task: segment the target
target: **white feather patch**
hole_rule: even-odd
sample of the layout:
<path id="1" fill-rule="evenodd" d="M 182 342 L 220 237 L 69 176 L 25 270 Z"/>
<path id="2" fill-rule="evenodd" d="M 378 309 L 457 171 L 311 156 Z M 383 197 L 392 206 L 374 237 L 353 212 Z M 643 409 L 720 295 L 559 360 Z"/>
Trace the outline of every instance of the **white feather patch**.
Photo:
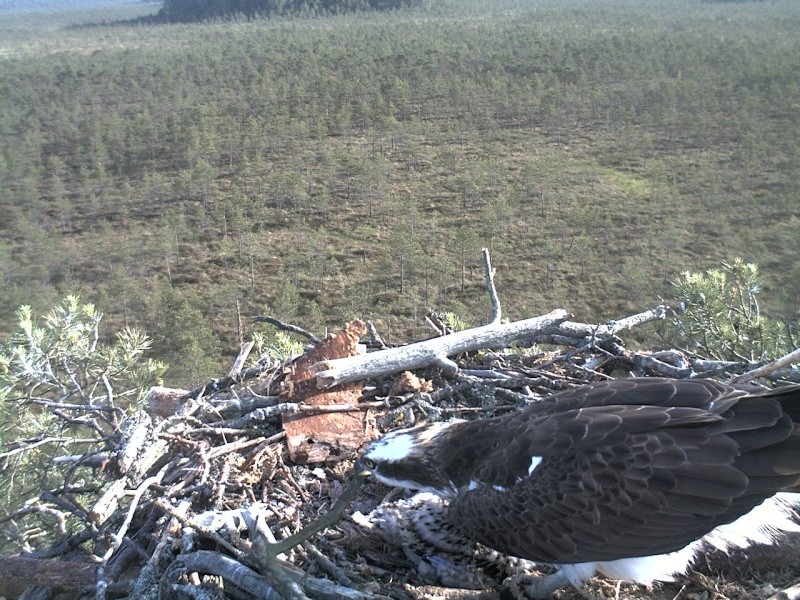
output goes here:
<path id="1" fill-rule="evenodd" d="M 780 532 L 800 532 L 800 526 L 792 518 L 792 512 L 800 503 L 800 495 L 789 493 L 779 493 L 765 501 L 760 505 L 730 524 L 721 526 L 709 533 L 704 539 L 710 544 L 724 551 L 729 550 L 734 547 L 745 548 L 754 543 L 771 544 Z"/>
<path id="2" fill-rule="evenodd" d="M 532 475 L 532 474 L 542 461 L 542 457 L 537 456 L 533 456 L 530 465 L 528 469 L 528 476 Z"/>
<path id="3" fill-rule="evenodd" d="M 392 431 L 373 443 L 364 456 L 377 462 L 397 462 L 406 459 L 415 450 L 427 444 L 441 432 L 459 420 L 435 423 L 428 426 L 402 429 Z"/>
<path id="4" fill-rule="evenodd" d="M 426 444 L 433 440 L 439 433 L 457 423 L 465 422 L 463 419 L 455 419 L 448 421 L 434 423 L 422 428 L 419 430 L 417 440 L 422 444 Z"/>
<path id="5" fill-rule="evenodd" d="M 379 462 L 395 462 L 403 460 L 408 457 L 416 445 L 416 437 L 406 429 L 392 432 L 377 441 L 369 448 L 365 454 L 366 458 Z"/>
<path id="6" fill-rule="evenodd" d="M 583 581 L 598 571 L 611 578 L 637 582 L 643 584 L 651 584 L 654 580 L 671 581 L 676 575 L 685 573 L 705 543 L 725 551 L 738 547 L 745 548 L 755 543 L 772 543 L 781 532 L 800 532 L 800 526 L 792 518 L 792 513 L 800 504 L 800 494 L 778 493 L 732 523 L 718 527 L 703 538 L 689 544 L 681 550 L 667 554 L 588 563 L 557 565 L 560 570 L 574 587 L 580 587 Z"/>

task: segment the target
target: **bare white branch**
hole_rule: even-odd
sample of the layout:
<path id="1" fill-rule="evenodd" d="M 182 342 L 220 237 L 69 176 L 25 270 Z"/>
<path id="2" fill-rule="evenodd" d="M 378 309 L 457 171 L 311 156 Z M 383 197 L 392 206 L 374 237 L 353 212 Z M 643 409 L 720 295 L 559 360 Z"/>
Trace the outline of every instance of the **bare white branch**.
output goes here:
<path id="1" fill-rule="evenodd" d="M 777 370 L 788 366 L 796 362 L 800 362 L 800 348 L 789 353 L 768 364 L 746 372 L 736 377 L 732 378 L 732 382 L 737 383 L 741 383 L 765 376 Z"/>
<path id="2" fill-rule="evenodd" d="M 499 297 L 494 282 L 494 277 L 495 271 L 492 266 L 488 248 L 483 248 L 482 251 L 485 273 L 487 290 L 489 294 L 492 307 L 492 324 L 500 324 L 502 317 L 502 312 Z"/>
<path id="3" fill-rule="evenodd" d="M 542 316 L 505 324 L 493 323 L 479 327 L 446 335 L 401 347 L 384 350 L 368 354 L 318 362 L 315 367 L 318 388 L 326 388 L 344 383 L 442 363 L 443 358 L 464 352 L 493 347 L 505 347 L 521 338 L 544 333 L 564 322 L 570 315 L 565 309 L 557 309 Z"/>

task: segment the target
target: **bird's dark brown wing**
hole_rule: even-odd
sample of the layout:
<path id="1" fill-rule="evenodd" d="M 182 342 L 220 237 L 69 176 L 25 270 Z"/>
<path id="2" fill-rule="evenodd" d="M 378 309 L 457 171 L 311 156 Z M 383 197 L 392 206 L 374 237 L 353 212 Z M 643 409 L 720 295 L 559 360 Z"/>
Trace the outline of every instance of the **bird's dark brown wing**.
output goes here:
<path id="1" fill-rule="evenodd" d="M 800 436 L 794 423 L 768 391 L 755 395 L 714 382 L 640 379 L 572 391 L 505 420 L 502 435 L 510 442 L 501 444 L 478 465 L 470 488 L 451 502 L 450 517 L 466 535 L 501 551 L 542 562 L 576 563 L 661 554 L 678 550 L 719 526 L 733 521 L 773 494 L 797 484 L 800 471 Z M 488 427 L 471 435 L 499 435 L 499 429 Z M 528 473 L 533 455 L 543 459 Z M 800 402 L 800 390 L 794 400 Z"/>

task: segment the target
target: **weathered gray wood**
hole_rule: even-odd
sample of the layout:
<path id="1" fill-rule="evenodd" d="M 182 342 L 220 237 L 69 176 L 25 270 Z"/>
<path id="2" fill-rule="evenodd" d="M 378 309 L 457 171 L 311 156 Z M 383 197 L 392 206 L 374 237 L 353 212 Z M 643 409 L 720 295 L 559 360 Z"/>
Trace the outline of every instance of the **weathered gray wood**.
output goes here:
<path id="1" fill-rule="evenodd" d="M 493 347 L 506 347 L 516 340 L 525 337 L 545 333 L 555 328 L 568 319 L 569 313 L 563 309 L 557 309 L 542 316 L 510 323 L 494 323 L 412 344 L 362 355 L 323 361 L 314 365 L 318 388 L 326 388 L 345 383 L 448 362 L 447 357 L 464 352 Z"/>
<path id="2" fill-rule="evenodd" d="M 97 565 L 92 563 L 81 563 L 63 560 L 59 561 L 46 560 L 16 556 L 8 557 L 0 557 L 0 596 L 9 597 L 19 597 L 27 589 L 39 586 L 49 589 L 62 590 L 76 590 L 94 584 Z"/>
<path id="3" fill-rule="evenodd" d="M 768 375 L 773 372 L 790 365 L 794 363 L 800 362 L 800 348 L 789 353 L 768 364 L 749 371 L 731 379 L 736 383 L 743 383 L 761 377 Z"/>

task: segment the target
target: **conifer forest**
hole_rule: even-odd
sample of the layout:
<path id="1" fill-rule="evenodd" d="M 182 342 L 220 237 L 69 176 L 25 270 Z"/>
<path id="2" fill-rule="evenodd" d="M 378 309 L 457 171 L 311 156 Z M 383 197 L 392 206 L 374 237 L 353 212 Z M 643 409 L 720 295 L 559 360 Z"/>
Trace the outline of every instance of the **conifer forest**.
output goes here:
<path id="1" fill-rule="evenodd" d="M 237 11 L 188 24 L 164 18 L 164 9 L 181 3 L 7 1 L 0 6 L 0 332 L 13 331 L 21 304 L 38 314 L 70 294 L 98 307 L 110 332 L 129 326 L 152 338 L 151 355 L 169 365 L 166 379 L 187 387 L 223 371 L 252 330 L 274 335 L 252 317 L 268 314 L 321 334 L 355 317 L 372 320 L 388 340 L 419 338 L 427 310 L 454 313 L 470 325 L 484 323 L 489 313 L 479 249 L 490 248 L 508 317 L 515 319 L 563 307 L 587 323 L 612 319 L 674 298 L 682 272 L 705 272 L 737 257 L 760 266 L 761 312 L 794 328 L 800 310 L 800 4 L 794 1 L 741 2 L 606 0 L 426 0 L 414 3 L 352 3 L 340 12 L 332 2 L 295 3 L 299 10 Z"/>

